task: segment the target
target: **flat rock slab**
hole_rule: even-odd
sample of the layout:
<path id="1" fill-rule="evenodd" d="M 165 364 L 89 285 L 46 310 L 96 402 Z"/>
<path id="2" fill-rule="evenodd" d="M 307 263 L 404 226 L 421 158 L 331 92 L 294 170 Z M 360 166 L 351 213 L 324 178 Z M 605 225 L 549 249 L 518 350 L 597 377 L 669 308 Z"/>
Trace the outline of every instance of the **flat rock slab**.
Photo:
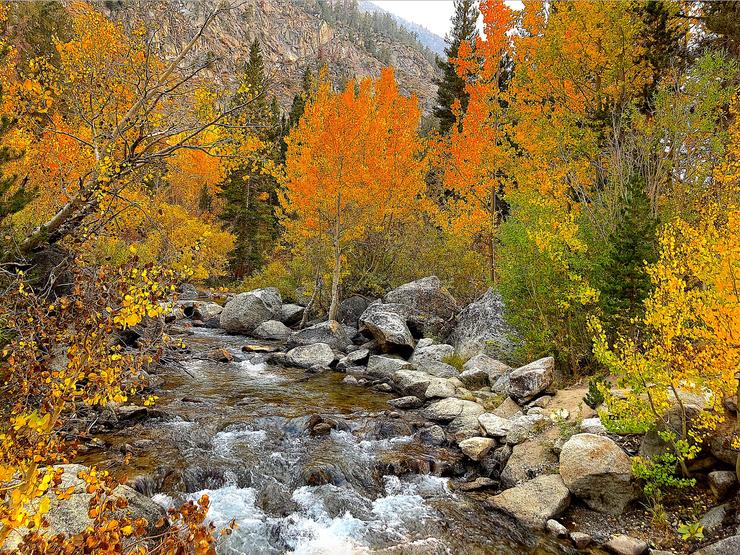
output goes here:
<path id="1" fill-rule="evenodd" d="M 504 491 L 488 500 L 489 505 L 494 509 L 510 515 L 528 527 L 538 530 L 545 530 L 547 521 L 562 513 L 570 504 L 570 493 L 558 474 L 541 476 L 510 489 Z"/>

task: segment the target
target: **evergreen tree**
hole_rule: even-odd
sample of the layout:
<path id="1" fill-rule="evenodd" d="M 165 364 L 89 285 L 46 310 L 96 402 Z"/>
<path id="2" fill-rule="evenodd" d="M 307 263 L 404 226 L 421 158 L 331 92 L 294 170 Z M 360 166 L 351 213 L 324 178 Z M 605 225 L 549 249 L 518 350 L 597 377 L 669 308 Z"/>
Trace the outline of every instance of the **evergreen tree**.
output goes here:
<path id="1" fill-rule="evenodd" d="M 277 158 L 282 140 L 278 124 L 280 116 L 276 100 L 268 103 L 264 64 L 259 43 L 256 39 L 251 45 L 249 58 L 244 68 L 237 93 L 233 101 L 236 105 L 253 98 L 248 110 L 248 120 L 261 127 L 260 138 L 273 146 L 263 159 L 257 160 L 247 166 L 233 170 L 226 176 L 219 195 L 224 205 L 219 217 L 236 237 L 234 249 L 230 256 L 230 266 L 233 277 L 240 279 L 249 275 L 262 266 L 265 254 L 270 247 L 276 233 L 276 220 L 274 211 L 276 183 L 274 178 L 262 170 L 269 158 Z"/>
<path id="2" fill-rule="evenodd" d="M 650 292 L 651 282 L 646 270 L 646 264 L 654 263 L 657 259 L 656 234 L 658 223 L 652 212 L 648 195 L 646 193 L 643 179 L 633 176 L 629 181 L 618 224 L 609 241 L 611 251 L 609 259 L 602 267 L 604 281 L 601 290 L 601 304 L 605 314 L 605 320 L 613 332 L 627 333 L 632 329 L 631 321 L 642 314 L 644 301 Z"/>
<path id="3" fill-rule="evenodd" d="M 458 55 L 460 45 L 464 42 L 468 42 L 474 46 L 477 33 L 476 23 L 479 16 L 479 11 L 475 0 L 455 0 L 455 12 L 452 19 L 452 28 L 446 39 L 448 46 L 444 49 L 447 59 L 443 61 L 438 59 L 437 63 L 442 71 L 442 77 L 434 81 L 438 85 L 437 104 L 434 110 L 434 114 L 440 121 L 440 130 L 446 134 L 456 122 L 452 107 L 455 101 L 459 100 L 464 114 L 467 107 L 469 97 L 465 90 L 465 80 L 458 76 L 453 61 Z"/>

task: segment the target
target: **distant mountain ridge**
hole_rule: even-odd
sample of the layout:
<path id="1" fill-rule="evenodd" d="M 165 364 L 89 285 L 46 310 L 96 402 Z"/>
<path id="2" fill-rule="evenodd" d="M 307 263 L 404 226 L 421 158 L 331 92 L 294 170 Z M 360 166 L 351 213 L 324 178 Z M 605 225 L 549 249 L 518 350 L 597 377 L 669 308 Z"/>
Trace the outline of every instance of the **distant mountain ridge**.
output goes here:
<path id="1" fill-rule="evenodd" d="M 421 44 L 442 58 L 446 56 L 444 50 L 447 45 L 444 38 L 435 33 L 423 26 L 391 13 L 369 0 L 359 0 L 358 5 L 361 10 L 369 13 L 376 12 L 388 13 L 400 24 L 408 30 L 416 34 L 417 38 Z"/>

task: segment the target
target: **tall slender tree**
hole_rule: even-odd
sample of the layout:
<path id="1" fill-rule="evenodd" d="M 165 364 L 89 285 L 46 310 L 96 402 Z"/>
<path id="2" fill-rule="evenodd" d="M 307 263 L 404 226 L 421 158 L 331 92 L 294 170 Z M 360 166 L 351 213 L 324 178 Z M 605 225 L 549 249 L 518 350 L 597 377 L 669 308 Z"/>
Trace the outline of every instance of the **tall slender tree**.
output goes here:
<path id="1" fill-rule="evenodd" d="M 267 85 L 260 43 L 256 40 L 251 44 L 249 58 L 244 68 L 239 87 L 233 102 L 239 104 L 251 99 L 249 119 L 261 126 L 257 136 L 265 145 L 257 157 L 248 160 L 229 171 L 224 181 L 220 195 L 224 203 L 220 217 L 236 238 L 235 245 L 230 258 L 231 275 L 239 279 L 249 275 L 262 266 L 265 253 L 276 232 L 276 223 L 274 211 L 275 190 L 276 184 L 274 178 L 267 169 L 279 150 L 276 146 L 275 131 L 275 104 L 270 104 L 267 99 Z"/>
<path id="2" fill-rule="evenodd" d="M 437 63 L 442 71 L 442 76 L 435 81 L 438 86 L 437 103 L 434 110 L 434 114 L 440 121 L 440 130 L 446 134 L 456 122 L 457 117 L 453 107 L 457 101 L 463 114 L 466 110 L 470 96 L 466 90 L 466 80 L 458 74 L 456 61 L 461 44 L 467 43 L 474 49 L 477 36 L 477 22 L 479 15 L 479 11 L 476 0 L 455 0 L 455 12 L 452 19 L 452 28 L 446 39 L 448 45 L 445 49 L 446 60 L 438 60 Z"/>

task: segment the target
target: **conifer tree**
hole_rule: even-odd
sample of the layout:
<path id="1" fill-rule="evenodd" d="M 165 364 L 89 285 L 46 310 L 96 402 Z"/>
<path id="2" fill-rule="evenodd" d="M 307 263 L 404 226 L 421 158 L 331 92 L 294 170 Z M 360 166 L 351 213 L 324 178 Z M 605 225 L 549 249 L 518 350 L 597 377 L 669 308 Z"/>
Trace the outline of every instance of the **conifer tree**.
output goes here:
<path id="1" fill-rule="evenodd" d="M 658 223 L 652 212 L 649 198 L 645 191 L 643 178 L 633 176 L 629 181 L 618 224 L 610 239 L 611 255 L 609 259 L 603 266 L 603 285 L 601 289 L 601 304 L 605 314 L 605 320 L 612 330 L 624 334 L 630 330 L 632 320 L 642 315 L 644 301 L 650 293 L 651 284 L 646 265 L 654 263 L 657 259 L 657 239 L 656 235 Z"/>
<path id="2" fill-rule="evenodd" d="M 249 58 L 245 66 L 234 103 L 238 104 L 249 98 L 256 99 L 249 107 L 249 119 L 262 127 L 258 137 L 271 146 L 259 159 L 234 169 L 227 174 L 219 194 L 224 204 L 220 217 L 237 239 L 230 257 L 231 274 L 238 279 L 248 276 L 263 265 L 265 252 L 269 249 L 276 232 L 276 221 L 274 211 L 275 192 L 276 184 L 273 176 L 264 171 L 265 165 L 280 150 L 276 146 L 278 141 L 282 142 L 277 125 L 274 112 L 277 108 L 276 100 L 269 104 L 266 93 L 267 89 L 263 59 L 259 43 L 256 39 L 250 47 Z"/>
<path id="3" fill-rule="evenodd" d="M 438 86 L 437 103 L 433 113 L 440 121 L 440 130 L 446 134 L 456 122 L 456 117 L 452 109 L 456 100 L 460 102 L 462 113 L 466 111 L 469 98 L 468 94 L 465 90 L 466 81 L 458 75 L 454 61 L 458 56 L 460 45 L 466 41 L 474 48 L 476 38 L 478 34 L 476 24 L 480 12 L 474 0 L 455 0 L 455 11 L 452 21 L 452 28 L 446 39 L 448 45 L 445 49 L 446 61 L 438 60 L 437 63 L 443 73 L 442 77 L 435 81 Z"/>

